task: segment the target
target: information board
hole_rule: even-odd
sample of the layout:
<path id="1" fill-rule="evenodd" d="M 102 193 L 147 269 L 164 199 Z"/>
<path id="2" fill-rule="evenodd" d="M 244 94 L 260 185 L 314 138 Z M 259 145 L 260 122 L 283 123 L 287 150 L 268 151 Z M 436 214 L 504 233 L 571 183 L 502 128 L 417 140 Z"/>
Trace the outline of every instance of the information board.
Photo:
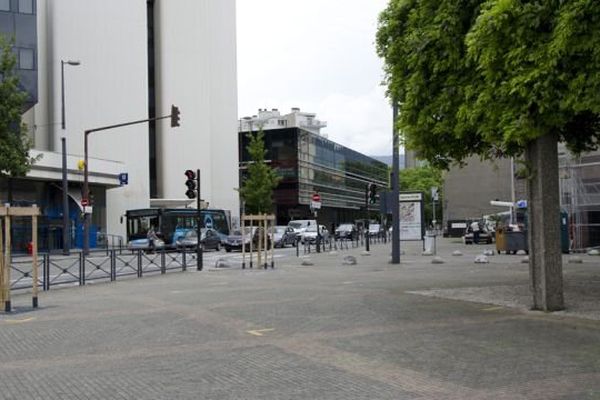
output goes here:
<path id="1" fill-rule="evenodd" d="M 423 240 L 424 234 L 424 219 L 423 196 L 422 192 L 414 192 L 410 193 L 400 193 L 399 197 L 400 217 L 400 241 L 419 241 Z"/>

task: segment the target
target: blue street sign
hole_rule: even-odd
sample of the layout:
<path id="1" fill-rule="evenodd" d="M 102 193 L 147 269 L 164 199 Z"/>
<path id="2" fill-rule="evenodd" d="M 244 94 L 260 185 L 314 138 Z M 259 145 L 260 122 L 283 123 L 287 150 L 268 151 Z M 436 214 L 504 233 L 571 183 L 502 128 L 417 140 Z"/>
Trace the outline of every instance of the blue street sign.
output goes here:
<path id="1" fill-rule="evenodd" d="M 118 175 L 119 181 L 121 186 L 129 184 L 128 183 L 128 173 L 121 173 Z"/>

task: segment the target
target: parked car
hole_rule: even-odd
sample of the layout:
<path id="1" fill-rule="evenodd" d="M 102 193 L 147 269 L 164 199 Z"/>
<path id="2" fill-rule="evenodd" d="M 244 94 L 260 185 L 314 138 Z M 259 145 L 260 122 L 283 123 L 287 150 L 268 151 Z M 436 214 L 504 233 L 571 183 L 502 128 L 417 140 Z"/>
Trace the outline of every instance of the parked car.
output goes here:
<path id="1" fill-rule="evenodd" d="M 288 226 L 275 226 L 273 232 L 274 232 L 273 237 L 273 242 L 275 247 L 284 247 L 288 244 L 295 245 L 296 243 L 296 235 L 294 229 Z"/>
<path id="2" fill-rule="evenodd" d="M 302 244 L 315 243 L 319 234 L 322 242 L 329 240 L 329 232 L 324 225 L 319 225 L 319 232 L 317 232 L 317 225 L 309 225 L 306 229 L 301 235 L 300 240 Z"/>
<path id="3" fill-rule="evenodd" d="M 491 231 L 484 225 L 480 224 L 479 236 L 479 240 L 478 245 L 483 243 L 488 244 L 492 244 L 495 239 L 495 232 Z M 474 236 L 470 223 L 468 226 L 463 237 L 463 241 L 465 245 L 473 244 L 473 240 Z"/>
<path id="4" fill-rule="evenodd" d="M 296 236 L 296 241 L 300 240 L 301 236 L 306 230 L 309 226 L 317 227 L 317 221 L 313 219 L 311 220 L 296 220 L 290 221 L 287 226 L 293 229 Z"/>
<path id="5" fill-rule="evenodd" d="M 335 230 L 334 235 L 335 235 L 335 239 L 340 240 L 340 239 L 355 240 L 358 235 L 358 231 L 355 225 L 350 223 L 345 223 L 347 224 L 342 224 L 338 226 Z"/>
<path id="6" fill-rule="evenodd" d="M 383 232 L 382 228 L 380 224 L 369 224 L 368 233 L 369 237 L 376 237 L 380 236 Z"/>
<path id="7" fill-rule="evenodd" d="M 263 228 L 253 227 L 244 227 L 244 235 L 242 235 L 242 229 L 237 229 L 233 230 L 224 243 L 224 247 L 227 253 L 236 250 L 241 251 L 243 242 L 245 251 L 250 251 L 250 243 L 252 239 L 252 248 L 254 251 L 258 247 L 259 239 L 259 235 L 265 234 Z M 272 241 L 270 235 L 267 235 L 267 248 L 270 249 Z"/>
<path id="8" fill-rule="evenodd" d="M 201 228 L 201 238 L 200 243 L 204 251 L 205 250 L 213 250 L 220 251 L 221 243 L 221 239 L 219 235 L 215 230 L 206 228 Z M 197 232 L 194 230 L 190 230 L 186 232 L 182 238 L 178 239 L 177 243 L 177 247 L 182 248 L 195 248 L 198 242 L 197 237 Z"/>

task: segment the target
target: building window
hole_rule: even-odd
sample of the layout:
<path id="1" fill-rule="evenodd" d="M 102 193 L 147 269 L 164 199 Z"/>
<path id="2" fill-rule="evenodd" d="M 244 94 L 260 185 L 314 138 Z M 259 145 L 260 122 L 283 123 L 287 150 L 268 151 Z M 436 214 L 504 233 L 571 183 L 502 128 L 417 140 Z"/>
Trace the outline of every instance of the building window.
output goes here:
<path id="1" fill-rule="evenodd" d="M 10 0 L 0 0 L 0 11 L 10 11 Z"/>
<path id="2" fill-rule="evenodd" d="M 22 69 L 29 70 L 33 70 L 34 68 L 34 51 L 31 49 L 19 49 L 19 68 Z"/>
<path id="3" fill-rule="evenodd" d="M 18 9 L 19 13 L 28 14 L 33 14 L 33 0 L 19 0 L 19 7 Z"/>

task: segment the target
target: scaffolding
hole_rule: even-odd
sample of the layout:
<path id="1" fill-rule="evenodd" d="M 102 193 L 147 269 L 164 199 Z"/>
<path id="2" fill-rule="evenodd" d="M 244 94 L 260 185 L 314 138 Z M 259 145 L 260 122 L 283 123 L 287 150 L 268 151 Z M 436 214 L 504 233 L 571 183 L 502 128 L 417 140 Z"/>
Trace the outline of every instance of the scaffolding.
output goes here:
<path id="1" fill-rule="evenodd" d="M 559 169 L 561 201 L 561 208 L 568 213 L 569 221 L 570 250 L 579 250 L 600 246 L 600 157 L 595 154 L 578 157 L 566 151 L 559 156 Z"/>

